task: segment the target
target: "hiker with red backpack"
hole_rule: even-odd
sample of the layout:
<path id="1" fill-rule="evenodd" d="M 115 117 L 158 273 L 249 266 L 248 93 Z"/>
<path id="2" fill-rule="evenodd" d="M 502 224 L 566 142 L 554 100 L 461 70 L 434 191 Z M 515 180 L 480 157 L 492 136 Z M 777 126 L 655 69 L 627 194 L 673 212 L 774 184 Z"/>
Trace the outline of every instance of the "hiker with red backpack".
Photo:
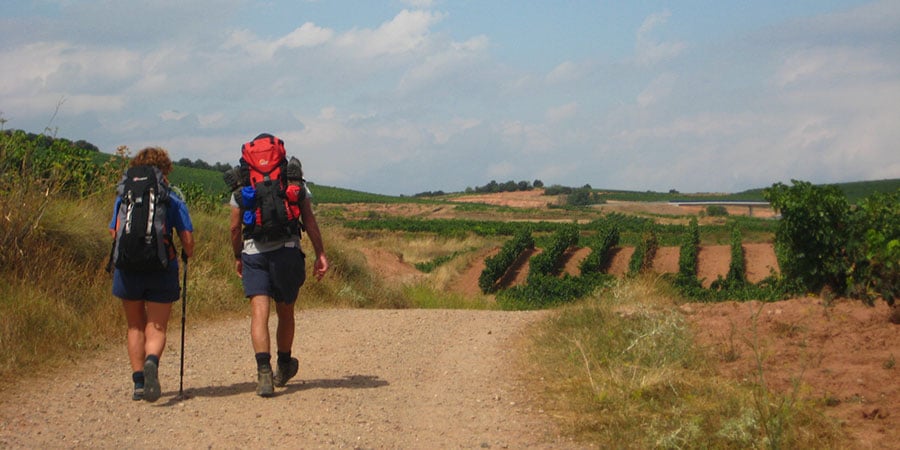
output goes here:
<path id="1" fill-rule="evenodd" d="M 149 146 L 141 151 L 131 160 L 130 166 L 117 186 L 117 196 L 109 228 L 114 239 L 107 271 L 113 271 L 112 293 L 122 300 L 127 324 L 127 349 L 132 371 L 133 390 L 132 399 L 153 402 L 160 397 L 161 391 L 158 374 L 159 360 L 165 348 L 167 327 L 173 303 L 179 299 L 180 293 L 178 260 L 172 237 L 176 230 L 182 247 L 182 260 L 186 263 L 193 254 L 194 246 L 192 221 L 185 203 L 169 186 L 167 177 L 174 166 L 165 149 Z"/>
<path id="2" fill-rule="evenodd" d="M 224 180 L 232 190 L 230 228 L 237 275 L 241 277 L 245 296 L 249 299 L 251 307 L 251 338 L 257 365 L 257 396 L 268 397 L 274 395 L 274 386 L 283 387 L 299 370 L 299 360 L 292 356 L 293 339 L 295 334 L 294 305 L 306 277 L 305 255 L 300 244 L 301 232 L 305 231 L 311 241 L 316 257 L 313 268 L 316 279 L 321 280 L 329 266 L 319 229 L 312 210 L 311 195 L 303 177 L 300 161 L 293 157 L 287 159 L 283 140 L 265 132 L 243 145 L 240 166 L 225 173 Z M 278 321 L 276 332 L 277 367 L 273 374 L 271 362 L 271 348 L 268 324 L 270 301 L 274 301 Z"/>

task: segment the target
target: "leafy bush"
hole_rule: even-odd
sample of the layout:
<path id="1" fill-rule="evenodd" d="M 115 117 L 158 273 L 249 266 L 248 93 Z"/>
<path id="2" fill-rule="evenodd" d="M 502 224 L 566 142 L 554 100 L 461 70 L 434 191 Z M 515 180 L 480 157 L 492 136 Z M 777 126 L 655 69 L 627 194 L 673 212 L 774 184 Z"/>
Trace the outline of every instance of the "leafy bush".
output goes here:
<path id="1" fill-rule="evenodd" d="M 794 291 L 817 291 L 827 286 L 838 293 L 860 298 L 871 304 L 879 295 L 892 306 L 900 290 L 900 268 L 897 263 L 900 252 L 900 190 L 894 193 L 873 193 L 853 208 L 838 186 L 815 186 L 809 183 L 793 180 L 791 187 L 778 183 L 763 191 L 765 196 L 782 215 L 776 234 L 776 247 L 780 265 L 790 289 Z"/>
<path id="2" fill-rule="evenodd" d="M 578 244 L 579 232 L 577 227 L 571 226 L 559 230 L 554 234 L 551 240 L 551 244 L 541 253 L 531 258 L 529 265 L 529 273 L 528 277 L 529 282 L 533 276 L 544 275 L 557 276 L 562 268 L 562 257 L 567 249 Z"/>
<path id="3" fill-rule="evenodd" d="M 530 231 L 526 229 L 519 232 L 511 239 L 504 244 L 499 253 L 485 260 L 485 268 L 482 272 L 479 278 L 479 287 L 483 293 L 489 293 L 494 292 L 496 288 L 495 283 L 502 277 L 523 251 L 534 248 L 534 241 Z"/>
<path id="4" fill-rule="evenodd" d="M 503 290 L 497 294 L 497 301 L 503 310 L 528 310 L 545 308 L 582 298 L 589 294 L 596 288 L 604 283 L 614 279 L 612 275 L 598 274 L 577 277 L 565 276 L 561 278 L 548 275 L 529 276 L 528 283 Z"/>
<path id="5" fill-rule="evenodd" d="M 742 233 L 738 227 L 733 227 L 730 249 L 731 259 L 729 265 L 729 270 L 726 276 L 726 280 L 732 284 L 744 284 L 747 282 L 746 275 L 746 263 L 745 256 L 742 244 Z"/>
<path id="6" fill-rule="evenodd" d="M 706 214 L 713 217 L 722 216 L 727 216 L 729 215 L 727 210 L 725 206 L 719 205 L 709 205 L 706 209 Z"/>
<path id="7" fill-rule="evenodd" d="M 810 291 L 817 291 L 828 284 L 838 293 L 846 290 L 846 275 L 849 265 L 844 251 L 848 240 L 847 234 L 850 230 L 849 203 L 841 191 L 836 186 L 815 186 L 809 183 L 794 180 L 791 187 L 778 183 L 764 191 L 764 196 L 782 216 L 776 234 L 776 249 L 782 273 L 789 279 L 797 280 L 800 286 Z"/>
<path id="8" fill-rule="evenodd" d="M 655 227 L 651 225 L 645 230 L 641 241 L 636 247 L 629 262 L 628 271 L 628 276 L 634 276 L 647 270 L 651 267 L 654 258 L 658 247 L 658 237 Z"/>
<path id="9" fill-rule="evenodd" d="M 699 225 L 696 218 L 692 218 L 688 228 L 688 232 L 683 235 L 682 241 L 680 246 L 679 261 L 679 269 L 675 279 L 675 286 L 683 289 L 694 290 L 702 288 L 700 282 L 697 278 L 698 268 L 698 259 L 700 240 Z"/>
<path id="10" fill-rule="evenodd" d="M 604 272 L 608 267 L 611 261 L 611 251 L 619 242 L 619 234 L 617 226 L 613 225 L 599 232 L 590 242 L 588 246 L 591 248 L 591 252 L 581 263 L 579 268 L 581 274 L 592 274 Z"/>
<path id="11" fill-rule="evenodd" d="M 900 229 L 900 190 L 892 194 L 876 193 L 863 200 L 852 214 L 852 234 L 855 238 L 848 247 L 848 252 L 855 257 L 848 272 L 847 283 L 851 295 L 861 298 L 871 305 L 875 297 L 880 296 L 892 306 L 900 293 Z"/>

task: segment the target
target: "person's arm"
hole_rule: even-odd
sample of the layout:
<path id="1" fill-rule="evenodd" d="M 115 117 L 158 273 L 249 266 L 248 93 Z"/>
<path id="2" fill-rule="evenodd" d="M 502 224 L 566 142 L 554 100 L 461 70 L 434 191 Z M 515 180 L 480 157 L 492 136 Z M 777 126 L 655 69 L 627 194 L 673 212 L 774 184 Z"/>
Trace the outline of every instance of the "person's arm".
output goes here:
<path id="1" fill-rule="evenodd" d="M 192 258 L 193 256 L 195 243 L 194 242 L 193 235 L 192 231 L 179 230 L 178 233 L 182 247 L 182 250 L 187 258 Z"/>
<path id="2" fill-rule="evenodd" d="M 182 248 L 182 258 L 184 259 L 193 257 L 195 245 L 193 237 L 193 224 L 186 204 L 178 195 L 173 195 L 172 200 L 172 205 L 174 205 L 174 216 L 168 217 L 172 222 L 173 227 L 177 232 Z"/>
<path id="3" fill-rule="evenodd" d="M 242 230 L 241 211 L 239 207 L 233 206 L 231 207 L 230 222 L 230 232 L 231 242 L 235 263 L 237 273 L 240 278 L 242 275 L 242 268 L 241 255 L 243 248 L 243 239 Z"/>
<path id="4" fill-rule="evenodd" d="M 316 260 L 314 264 L 314 274 L 317 280 L 321 280 L 327 271 L 329 267 L 328 261 L 326 256 L 322 239 L 312 208 L 310 199 L 307 197 L 301 201 L 300 205 L 302 221 L 312 244 L 316 255 Z"/>

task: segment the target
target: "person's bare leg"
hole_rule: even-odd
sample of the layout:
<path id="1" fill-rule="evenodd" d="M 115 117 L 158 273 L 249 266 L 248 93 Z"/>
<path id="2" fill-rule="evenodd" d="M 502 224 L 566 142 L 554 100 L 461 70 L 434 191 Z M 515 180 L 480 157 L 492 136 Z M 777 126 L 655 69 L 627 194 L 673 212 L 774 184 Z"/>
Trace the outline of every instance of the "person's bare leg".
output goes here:
<path id="1" fill-rule="evenodd" d="M 253 348 L 255 353 L 266 353 L 270 352 L 270 339 L 268 326 L 270 297 L 264 295 L 252 296 L 250 300 L 251 306 L 251 337 Z"/>
<path id="2" fill-rule="evenodd" d="M 133 372 L 139 372 L 143 370 L 144 360 L 146 356 L 145 349 L 145 329 L 147 325 L 147 318 L 143 301 L 125 300 L 122 301 L 127 324 L 127 348 L 129 359 Z"/>
<path id="3" fill-rule="evenodd" d="M 145 332 L 145 351 L 146 355 L 154 355 L 160 358 L 165 348 L 167 327 L 170 316 L 172 305 L 171 303 L 164 303 L 146 302 L 147 320 Z"/>
<path id="4" fill-rule="evenodd" d="M 276 303 L 276 311 L 278 318 L 278 322 L 276 332 L 276 344 L 278 352 L 287 352 L 291 351 L 295 332 L 294 304 Z"/>

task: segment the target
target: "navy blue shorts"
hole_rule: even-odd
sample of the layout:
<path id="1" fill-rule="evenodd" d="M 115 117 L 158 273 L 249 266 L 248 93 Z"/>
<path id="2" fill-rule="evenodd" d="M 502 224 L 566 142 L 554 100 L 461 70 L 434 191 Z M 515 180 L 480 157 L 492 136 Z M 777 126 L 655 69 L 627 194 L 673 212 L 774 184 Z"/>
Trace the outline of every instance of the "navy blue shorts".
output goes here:
<path id="1" fill-rule="evenodd" d="M 242 254 L 242 264 L 243 268 L 242 277 L 245 296 L 250 297 L 260 295 L 269 296 L 279 303 L 293 304 L 297 299 L 300 288 L 306 280 L 305 255 L 300 248 L 283 247 L 273 251 L 252 255 Z"/>
<path id="2" fill-rule="evenodd" d="M 173 303 L 180 298 L 179 272 L 177 260 L 171 260 L 167 271 L 157 272 L 129 272 L 116 269 L 113 276 L 112 294 L 124 300 L 142 300 L 159 303 Z"/>

